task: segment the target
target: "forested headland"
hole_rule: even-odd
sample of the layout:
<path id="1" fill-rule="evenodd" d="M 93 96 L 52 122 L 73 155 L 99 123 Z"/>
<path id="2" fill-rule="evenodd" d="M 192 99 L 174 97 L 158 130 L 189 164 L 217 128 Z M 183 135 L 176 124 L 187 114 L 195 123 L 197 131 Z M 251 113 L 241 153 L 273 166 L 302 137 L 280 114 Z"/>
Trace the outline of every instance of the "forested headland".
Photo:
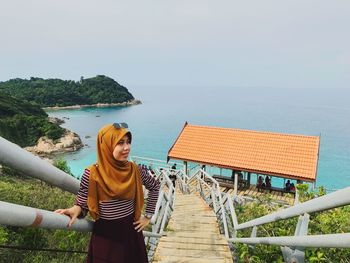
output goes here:
<path id="1" fill-rule="evenodd" d="M 91 105 L 101 103 L 107 103 L 111 104 L 129 102 L 134 100 L 133 95 L 129 92 L 127 88 L 121 85 L 113 79 L 103 75 L 98 75 L 95 77 L 85 79 L 81 77 L 80 81 L 53 79 L 45 79 L 32 77 L 29 79 L 23 79 L 17 78 L 2 82 L 0 82 L 0 92 L 8 94 L 18 99 L 36 103 L 42 107 L 62 107 L 76 105 Z"/>
<path id="2" fill-rule="evenodd" d="M 45 136 L 52 140 L 56 140 L 63 136 L 65 130 L 58 125 L 48 121 L 48 116 L 42 108 L 49 107 L 64 107 L 78 105 L 115 104 L 122 103 L 126 103 L 134 101 L 133 95 L 123 86 L 111 78 L 103 75 L 98 75 L 95 77 L 84 79 L 82 76 L 79 81 L 55 79 L 45 79 L 33 77 L 29 79 L 22 79 L 18 78 L 0 82 L 0 136 L 17 144 L 22 147 L 31 146 L 35 145 L 40 137 Z"/>
<path id="3" fill-rule="evenodd" d="M 47 113 L 38 105 L 34 104 L 14 98 L 4 93 L 0 92 L 0 135 L 6 139 L 23 147 L 35 145 L 40 137 L 45 136 L 53 140 L 59 139 L 63 134 L 65 130 L 58 125 L 54 123 L 49 122 Z"/>

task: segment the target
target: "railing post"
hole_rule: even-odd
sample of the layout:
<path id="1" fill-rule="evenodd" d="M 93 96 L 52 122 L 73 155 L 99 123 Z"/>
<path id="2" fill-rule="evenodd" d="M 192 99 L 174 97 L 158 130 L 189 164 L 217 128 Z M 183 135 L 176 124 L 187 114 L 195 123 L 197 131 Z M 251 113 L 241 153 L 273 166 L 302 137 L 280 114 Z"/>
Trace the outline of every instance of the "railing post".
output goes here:
<path id="1" fill-rule="evenodd" d="M 230 196 L 228 196 L 228 200 L 227 200 L 228 202 L 231 214 L 232 221 L 234 230 L 233 236 L 236 237 L 237 228 L 238 224 L 237 216 L 234 208 L 233 202 Z"/>
<path id="2" fill-rule="evenodd" d="M 234 199 L 236 198 L 238 191 L 238 173 L 236 172 L 234 172 L 234 191 L 233 195 Z"/>
<path id="3" fill-rule="evenodd" d="M 256 238 L 257 236 L 257 226 L 254 226 L 252 229 L 251 236 L 249 237 L 253 238 Z M 254 245 L 250 245 L 248 246 L 254 249 L 255 248 L 255 244 Z"/>
<path id="4" fill-rule="evenodd" d="M 300 203 L 299 198 L 299 193 L 297 188 L 295 191 L 294 205 L 296 205 Z"/>
<path id="5" fill-rule="evenodd" d="M 258 237 L 257 236 L 257 226 L 254 226 L 252 230 L 251 237 L 252 238 Z"/>
<path id="6" fill-rule="evenodd" d="M 213 189 L 211 189 L 211 193 L 212 199 L 213 207 L 215 214 L 217 212 L 218 208 L 216 204 L 216 197 Z"/>
<path id="7" fill-rule="evenodd" d="M 292 248 L 288 247 L 281 247 L 282 252 L 285 262 L 290 263 L 303 263 L 305 260 L 305 256 L 304 247 L 296 247 Z M 298 222 L 297 225 L 294 236 L 305 236 L 307 235 L 309 219 L 309 214 L 305 213 L 303 216 L 299 216 Z"/>

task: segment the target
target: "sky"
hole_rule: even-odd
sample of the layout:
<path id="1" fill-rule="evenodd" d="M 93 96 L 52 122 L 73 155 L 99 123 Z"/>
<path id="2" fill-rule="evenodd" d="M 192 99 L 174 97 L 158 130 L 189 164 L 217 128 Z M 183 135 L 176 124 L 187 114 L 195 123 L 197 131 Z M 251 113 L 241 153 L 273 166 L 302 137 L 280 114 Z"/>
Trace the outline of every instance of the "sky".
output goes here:
<path id="1" fill-rule="evenodd" d="M 91 0 L 14 0 L 8 1 L 0 0 L 0 81 L 16 78 L 40 77 L 79 80 L 82 75 L 86 78 L 101 74 L 109 76 L 128 88 L 154 86 L 165 87 L 241 87 L 314 88 L 350 88 L 350 1 L 300 0 L 250 0 L 246 1 L 196 0 L 151 0 L 147 1 Z"/>

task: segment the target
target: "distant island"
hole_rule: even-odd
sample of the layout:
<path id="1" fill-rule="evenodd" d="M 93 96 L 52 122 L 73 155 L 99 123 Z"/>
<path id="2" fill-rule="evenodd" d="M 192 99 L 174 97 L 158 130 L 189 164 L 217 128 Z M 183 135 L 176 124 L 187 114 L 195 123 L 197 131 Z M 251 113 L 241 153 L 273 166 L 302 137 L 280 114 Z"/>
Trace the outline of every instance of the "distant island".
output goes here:
<path id="1" fill-rule="evenodd" d="M 79 105 L 89 106 L 124 105 L 137 104 L 139 103 L 128 90 L 127 88 L 121 85 L 113 79 L 103 75 L 97 75 L 96 77 L 88 78 L 81 77 L 80 81 L 53 79 L 45 79 L 32 77 L 29 79 L 23 79 L 17 78 L 2 82 L 0 82 L 0 91 L 18 99 L 27 101 L 38 105 L 43 108 L 52 107 L 79 107 Z"/>
<path id="2" fill-rule="evenodd" d="M 64 108 L 76 108 L 90 106 L 101 106 L 130 105 L 142 103 L 134 99 L 133 95 L 124 87 L 111 78 L 103 75 L 99 75 L 95 77 L 84 79 L 83 77 L 78 81 L 55 79 L 45 79 L 32 77 L 29 79 L 22 79 L 18 78 L 0 82 L 0 136 L 19 145 L 36 154 L 46 156 L 55 153 L 73 151 L 83 147 L 81 140 L 78 135 L 60 127 L 60 120 L 49 118 L 43 108 L 57 109 Z"/>

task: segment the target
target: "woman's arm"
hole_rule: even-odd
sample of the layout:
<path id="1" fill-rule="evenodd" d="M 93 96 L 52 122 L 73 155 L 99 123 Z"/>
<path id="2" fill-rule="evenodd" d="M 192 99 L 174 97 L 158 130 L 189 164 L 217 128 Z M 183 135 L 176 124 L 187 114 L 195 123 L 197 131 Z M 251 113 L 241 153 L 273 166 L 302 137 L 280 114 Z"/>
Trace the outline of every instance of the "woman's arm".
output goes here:
<path id="1" fill-rule="evenodd" d="M 149 223 L 151 218 L 155 211 L 156 206 L 159 194 L 160 184 L 160 182 L 152 176 L 147 173 L 147 169 L 143 168 L 139 168 L 143 185 L 145 186 L 148 191 L 149 189 L 147 205 L 145 212 L 146 213 L 146 217 L 142 217 L 142 215 L 137 221 L 133 223 L 134 225 L 135 230 L 139 232 L 146 228 Z"/>
<path id="2" fill-rule="evenodd" d="M 145 186 L 148 191 L 149 191 L 148 196 L 147 204 L 145 212 L 146 214 L 150 215 L 154 214 L 159 194 L 160 184 L 160 182 L 156 179 L 147 173 L 147 169 L 141 168 L 140 169 L 141 177 L 143 185 Z"/>
<path id="3" fill-rule="evenodd" d="M 82 209 L 82 215 L 81 213 L 80 217 L 85 217 L 87 213 L 88 209 L 87 201 L 88 197 L 88 190 L 89 182 L 90 170 L 86 169 L 85 170 L 81 180 L 80 187 L 75 200 L 75 205 L 80 206 Z"/>
<path id="4" fill-rule="evenodd" d="M 71 219 L 68 224 L 68 228 L 69 227 L 75 222 L 76 218 L 81 218 L 85 217 L 88 211 L 87 201 L 88 189 L 90 171 L 86 169 L 85 169 L 84 173 L 82 177 L 79 190 L 76 197 L 74 206 L 71 207 L 66 209 L 59 209 L 53 212 L 56 212 L 54 213 L 64 214 L 70 217 L 71 217 Z"/>

